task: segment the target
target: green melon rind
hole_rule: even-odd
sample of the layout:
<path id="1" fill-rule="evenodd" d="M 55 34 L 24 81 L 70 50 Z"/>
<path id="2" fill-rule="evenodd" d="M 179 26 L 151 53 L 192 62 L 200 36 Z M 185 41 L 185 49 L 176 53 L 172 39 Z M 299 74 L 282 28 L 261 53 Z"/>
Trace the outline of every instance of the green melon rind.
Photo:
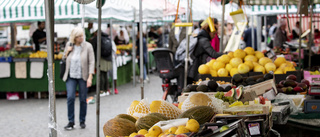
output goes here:
<path id="1" fill-rule="evenodd" d="M 150 116 L 145 116 L 138 119 L 135 124 L 137 130 L 144 129 L 149 130 L 152 126 L 160 121 L 164 120 L 163 119 L 156 116 L 148 115 Z"/>
<path id="2" fill-rule="evenodd" d="M 135 125 L 132 121 L 126 119 L 120 118 L 115 118 L 106 122 L 103 127 L 103 131 L 105 136 L 110 136 L 114 137 L 123 136 L 129 136 L 131 133 L 136 132 L 137 132 Z"/>
<path id="3" fill-rule="evenodd" d="M 237 87 L 240 89 L 238 90 L 236 90 L 236 95 L 235 97 L 238 101 L 240 99 L 242 94 L 243 94 L 243 86 Z M 237 92 L 239 91 L 239 93 Z"/>
<path id="4" fill-rule="evenodd" d="M 192 108 L 191 108 L 187 110 L 178 116 L 178 118 L 184 118 L 195 119 L 200 125 L 205 123 L 211 120 L 215 113 L 214 112 L 213 108 L 212 108 L 208 106 L 197 106 Z"/>

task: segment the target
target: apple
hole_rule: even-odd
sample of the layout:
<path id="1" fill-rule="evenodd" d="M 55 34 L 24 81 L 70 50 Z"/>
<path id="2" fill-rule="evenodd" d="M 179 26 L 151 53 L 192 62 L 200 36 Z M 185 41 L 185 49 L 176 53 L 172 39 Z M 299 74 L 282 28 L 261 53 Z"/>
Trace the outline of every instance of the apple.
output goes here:
<path id="1" fill-rule="evenodd" d="M 179 134 L 179 135 L 174 136 L 176 137 L 189 137 L 187 135 L 183 134 Z"/>

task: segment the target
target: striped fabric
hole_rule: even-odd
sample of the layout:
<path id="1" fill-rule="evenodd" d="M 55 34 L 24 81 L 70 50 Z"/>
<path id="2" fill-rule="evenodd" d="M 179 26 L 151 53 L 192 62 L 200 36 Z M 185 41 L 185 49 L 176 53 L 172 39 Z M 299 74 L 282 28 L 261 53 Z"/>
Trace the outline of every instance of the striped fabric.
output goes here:
<path id="1" fill-rule="evenodd" d="M 302 20 L 301 24 L 302 26 L 302 30 L 305 31 L 310 28 L 310 23 L 309 25 L 310 19 L 310 17 L 304 16 L 302 16 Z M 298 20 L 299 22 L 299 16 L 296 14 L 289 14 L 289 24 L 290 28 L 293 28 L 295 25 Z M 313 23 L 314 28 L 319 29 L 320 29 L 320 21 L 319 23 L 320 18 L 320 14 L 319 13 L 315 13 L 317 14 L 314 14 L 313 19 L 314 22 Z M 287 17 L 287 15 L 283 14 L 277 16 L 277 19 L 286 19 Z"/>
<path id="2" fill-rule="evenodd" d="M 286 6 L 280 5 L 281 6 L 273 5 L 255 5 L 251 6 L 248 6 L 250 10 L 250 13 L 247 14 L 258 15 L 270 15 L 285 14 L 286 12 Z M 298 7 L 295 5 L 289 5 L 288 8 L 288 12 L 294 14 L 292 13 L 297 13 Z M 318 13 L 319 11 L 320 13 L 320 4 L 315 4 L 314 8 L 314 12 Z"/>
<path id="3" fill-rule="evenodd" d="M 45 15 L 44 0 L 1 0 L 0 3 L 0 23 L 15 22 L 28 22 L 41 20 L 45 20 Z M 77 3 L 72 0 L 55 0 L 55 20 L 69 20 L 75 18 L 81 18 L 81 6 Z"/>
<path id="4" fill-rule="evenodd" d="M 245 6 L 246 5 L 282 5 L 286 4 L 286 0 L 243 0 Z M 297 5 L 297 4 L 299 0 L 289 0 L 289 5 Z M 320 0 L 314 0 L 314 4 L 320 4 Z M 234 0 L 232 1 L 237 3 L 240 1 L 238 0 Z"/>

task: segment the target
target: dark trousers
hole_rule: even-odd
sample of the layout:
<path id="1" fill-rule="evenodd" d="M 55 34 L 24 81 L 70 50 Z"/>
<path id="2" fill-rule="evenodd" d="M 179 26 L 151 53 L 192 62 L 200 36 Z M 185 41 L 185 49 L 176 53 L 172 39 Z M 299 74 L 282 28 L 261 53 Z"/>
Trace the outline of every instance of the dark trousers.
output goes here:
<path id="1" fill-rule="evenodd" d="M 108 77 L 108 72 L 102 71 L 100 71 L 100 90 L 105 91 L 109 90 L 108 89 L 109 84 Z"/>
<path id="2" fill-rule="evenodd" d="M 69 122 L 73 122 L 74 124 L 74 110 L 75 104 L 74 106 L 76 91 L 77 86 L 79 86 L 79 92 L 80 110 L 80 117 L 79 115 L 80 122 L 85 122 L 85 120 L 87 112 L 87 105 L 86 101 L 88 89 L 86 84 L 87 82 L 82 79 L 75 79 L 68 77 L 67 82 L 66 80 L 67 96 L 67 102 L 68 114 L 68 118 Z"/>

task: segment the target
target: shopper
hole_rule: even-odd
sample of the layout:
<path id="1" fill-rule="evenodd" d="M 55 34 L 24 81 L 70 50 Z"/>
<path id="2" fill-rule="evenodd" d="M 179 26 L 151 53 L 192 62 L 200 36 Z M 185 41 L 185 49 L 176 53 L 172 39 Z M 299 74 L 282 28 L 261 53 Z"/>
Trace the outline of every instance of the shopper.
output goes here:
<path id="1" fill-rule="evenodd" d="M 286 29 L 286 23 L 283 19 L 281 22 L 280 20 L 280 24 L 276 31 L 274 35 L 273 47 L 280 48 L 284 46 L 282 45 L 286 42 L 287 38 L 287 33 L 285 29 Z"/>
<path id="2" fill-rule="evenodd" d="M 70 130 L 74 128 L 75 121 L 74 120 L 74 105 L 77 86 L 79 87 L 80 114 L 79 118 L 80 120 L 80 128 L 85 128 L 86 127 L 85 123 L 87 110 L 87 105 L 86 101 L 88 89 L 92 84 L 92 80 L 94 72 L 95 62 L 94 56 L 94 52 L 91 44 L 85 41 L 84 40 L 84 32 L 82 28 L 77 27 L 72 30 L 70 36 L 69 41 L 66 45 L 64 54 L 63 58 L 66 59 L 66 70 L 63 79 L 66 83 L 67 95 L 67 99 L 68 117 L 69 123 L 64 127 L 66 130 Z"/>
<path id="3" fill-rule="evenodd" d="M 88 25 L 87 29 L 86 27 L 85 30 L 86 41 L 90 42 L 92 40 L 93 36 L 93 33 L 92 35 L 91 31 L 93 27 L 93 23 L 91 22 L 89 22 Z"/>
<path id="4" fill-rule="evenodd" d="M 204 25 L 203 25 L 201 30 L 197 37 L 198 39 L 198 41 L 194 51 L 191 55 L 192 61 L 193 59 L 193 64 L 190 66 L 189 70 L 188 77 L 194 80 L 196 80 L 198 75 L 198 68 L 201 64 L 205 64 L 206 63 L 213 58 L 217 58 L 223 54 L 214 50 L 214 49 L 211 45 L 210 41 L 216 37 L 217 37 L 216 32 L 211 32 L 209 27 L 208 23 Z M 217 30 L 217 26 L 215 29 Z"/>
<path id="5" fill-rule="evenodd" d="M 180 43 L 184 38 L 185 40 L 186 34 L 186 28 L 184 27 L 179 27 L 179 32 L 176 33 L 175 31 L 175 27 L 173 26 L 171 29 L 170 33 L 169 34 L 169 49 L 173 51 L 175 53 Z M 173 23 L 181 23 L 181 21 L 178 17 Z"/>
<path id="6" fill-rule="evenodd" d="M 40 44 L 45 42 L 46 40 L 46 32 L 44 32 L 45 26 L 45 22 L 38 22 L 38 29 L 33 33 L 32 38 L 35 45 L 35 51 L 39 51 L 40 49 Z"/>
<path id="7" fill-rule="evenodd" d="M 219 52 L 220 50 L 220 40 L 218 35 L 220 28 L 221 30 L 220 24 L 219 26 L 218 21 L 215 17 L 213 20 L 214 20 L 214 24 L 217 29 L 216 30 L 218 33 L 215 33 L 215 37 L 211 40 L 211 45 L 215 51 Z"/>

